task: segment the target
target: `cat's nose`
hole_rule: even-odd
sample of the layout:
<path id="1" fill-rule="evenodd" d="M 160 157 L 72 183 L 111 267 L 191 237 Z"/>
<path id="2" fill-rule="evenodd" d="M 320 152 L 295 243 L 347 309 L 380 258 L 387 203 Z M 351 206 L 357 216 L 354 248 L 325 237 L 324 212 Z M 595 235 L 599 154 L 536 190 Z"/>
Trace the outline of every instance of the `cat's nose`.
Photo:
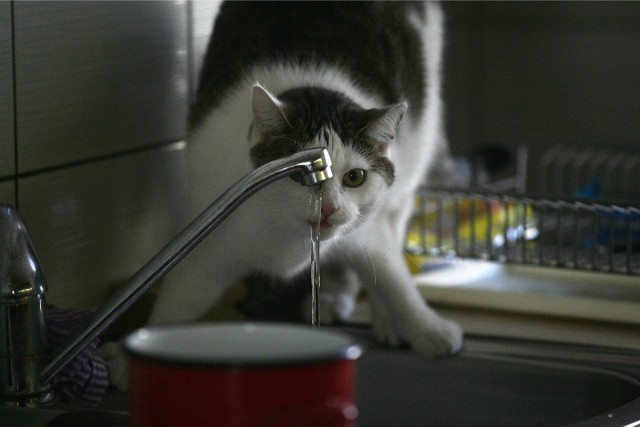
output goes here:
<path id="1" fill-rule="evenodd" d="M 323 205 L 321 209 L 322 218 L 325 219 L 329 217 L 339 210 L 339 207 L 337 207 L 333 205 Z"/>

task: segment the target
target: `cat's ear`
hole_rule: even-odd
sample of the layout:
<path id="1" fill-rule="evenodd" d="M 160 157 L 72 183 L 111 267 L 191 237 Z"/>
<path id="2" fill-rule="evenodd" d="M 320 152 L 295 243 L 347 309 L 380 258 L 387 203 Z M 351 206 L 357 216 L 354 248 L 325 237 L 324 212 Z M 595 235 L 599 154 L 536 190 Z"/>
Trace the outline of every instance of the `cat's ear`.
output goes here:
<path id="1" fill-rule="evenodd" d="M 255 84 L 252 91 L 252 109 L 255 129 L 260 133 L 265 134 L 276 134 L 284 130 L 290 126 L 286 118 L 284 108 L 284 104 L 276 97 L 259 84 Z"/>
<path id="2" fill-rule="evenodd" d="M 402 103 L 379 109 L 369 110 L 369 113 L 373 115 L 373 119 L 367 124 L 363 131 L 366 136 L 383 145 L 385 149 L 394 139 L 401 121 L 407 109 L 407 103 Z"/>

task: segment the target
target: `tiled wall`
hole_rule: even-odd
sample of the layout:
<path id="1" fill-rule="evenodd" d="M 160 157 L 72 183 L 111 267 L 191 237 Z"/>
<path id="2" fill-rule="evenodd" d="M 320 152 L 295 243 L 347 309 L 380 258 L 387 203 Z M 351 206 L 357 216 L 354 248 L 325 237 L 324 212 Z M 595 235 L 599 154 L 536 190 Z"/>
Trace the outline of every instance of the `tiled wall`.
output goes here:
<path id="1" fill-rule="evenodd" d="M 193 92 L 201 56 L 204 51 L 216 8 L 215 1 L 106 2 L 0 2 L 0 202 L 17 205 L 28 227 L 49 283 L 48 302 L 63 307 L 97 306 L 104 299 L 112 284 L 125 281 L 178 231 L 181 200 L 185 185 L 183 153 L 186 115 L 190 96 Z"/>

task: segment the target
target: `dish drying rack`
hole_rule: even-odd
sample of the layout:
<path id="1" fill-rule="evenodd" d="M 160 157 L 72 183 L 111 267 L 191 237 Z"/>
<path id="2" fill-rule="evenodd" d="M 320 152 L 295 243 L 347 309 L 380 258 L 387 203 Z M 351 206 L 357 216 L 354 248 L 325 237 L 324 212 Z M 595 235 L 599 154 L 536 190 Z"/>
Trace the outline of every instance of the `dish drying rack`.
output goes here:
<path id="1" fill-rule="evenodd" d="M 501 180 L 497 187 L 489 184 L 471 189 L 422 188 L 416 197 L 416 210 L 407 234 L 406 251 L 415 259 L 434 257 L 480 259 L 500 262 L 640 276 L 640 163 L 640 153 L 624 153 L 593 149 L 553 148 L 531 157 L 528 149 L 520 147 L 518 151 L 516 173 L 508 179 Z M 618 198 L 624 194 L 628 200 L 613 203 L 604 201 L 605 197 Z M 547 196 L 539 197 L 529 195 L 546 188 Z M 532 171 L 537 172 L 537 179 L 531 179 Z"/>

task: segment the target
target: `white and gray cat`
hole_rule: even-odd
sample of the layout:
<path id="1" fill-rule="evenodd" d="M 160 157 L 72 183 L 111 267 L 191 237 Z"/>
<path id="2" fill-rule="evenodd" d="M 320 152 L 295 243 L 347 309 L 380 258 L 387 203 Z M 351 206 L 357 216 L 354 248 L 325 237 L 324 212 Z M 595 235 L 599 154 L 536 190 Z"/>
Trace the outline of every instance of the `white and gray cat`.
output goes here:
<path id="1" fill-rule="evenodd" d="M 419 295 L 402 255 L 405 226 L 412 210 L 414 193 L 442 151 L 446 153 L 440 93 L 440 68 L 442 44 L 442 13 L 435 4 L 397 2 L 228 2 L 221 5 L 205 59 L 197 96 L 190 115 L 189 157 L 190 167 L 189 210 L 194 216 L 238 179 L 264 163 L 308 147 L 327 146 L 333 162 L 334 178 L 324 183 L 321 226 L 323 318 L 346 317 L 353 306 L 354 280 L 367 286 L 374 332 L 381 341 L 396 344 L 406 341 L 416 352 L 439 357 L 461 349 L 462 329 L 434 313 Z M 203 314 L 231 284 L 255 271 L 286 278 L 302 271 L 309 263 L 309 225 L 312 219 L 308 203 L 308 188 L 288 178 L 271 185 L 249 199 L 167 277 L 152 315 L 151 323 L 191 321 Z"/>
<path id="2" fill-rule="evenodd" d="M 443 133 L 440 68 L 442 45 L 442 11 L 434 4 L 399 2 L 228 2 L 221 5 L 205 59 L 196 100 L 191 110 L 188 146 L 190 172 L 189 209 L 193 218 L 229 186 L 261 164 L 308 147 L 327 147 L 332 158 L 334 178 L 324 183 L 321 224 L 323 319 L 349 316 L 357 283 L 367 285 L 374 333 L 380 341 L 391 344 L 408 343 L 417 353 L 440 357 L 461 349 L 463 332 L 456 324 L 438 316 L 420 296 L 403 258 L 404 231 L 413 206 L 413 194 L 431 167 L 447 152 Z M 151 324 L 194 320 L 203 314 L 231 284 L 256 271 L 287 278 L 309 267 L 309 189 L 288 178 L 270 185 L 249 199 L 166 277 L 151 318 Z"/>

